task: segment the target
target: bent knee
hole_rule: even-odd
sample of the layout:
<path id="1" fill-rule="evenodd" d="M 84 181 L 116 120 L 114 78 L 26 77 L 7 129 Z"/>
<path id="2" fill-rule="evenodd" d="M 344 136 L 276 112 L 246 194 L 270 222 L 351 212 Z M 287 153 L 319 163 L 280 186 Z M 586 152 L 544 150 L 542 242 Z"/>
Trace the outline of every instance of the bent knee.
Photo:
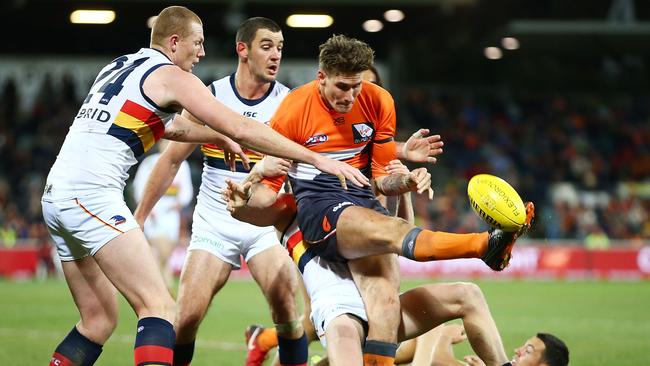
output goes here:
<path id="1" fill-rule="evenodd" d="M 458 298 L 458 302 L 464 312 L 482 307 L 486 304 L 485 298 L 483 293 L 479 286 L 473 283 L 465 282 L 459 282 L 454 284 L 455 289 L 459 294 Z"/>

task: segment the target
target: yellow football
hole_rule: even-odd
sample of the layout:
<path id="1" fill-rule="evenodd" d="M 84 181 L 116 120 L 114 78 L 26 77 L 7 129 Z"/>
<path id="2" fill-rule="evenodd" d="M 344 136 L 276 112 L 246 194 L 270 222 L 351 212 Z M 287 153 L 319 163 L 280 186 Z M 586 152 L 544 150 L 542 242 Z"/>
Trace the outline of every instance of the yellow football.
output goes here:
<path id="1" fill-rule="evenodd" d="M 514 188 L 504 180 L 496 176 L 488 174 L 479 174 L 472 177 L 469 182 L 467 190 L 470 203 L 473 209 L 486 223 L 495 228 L 501 229 L 505 231 L 517 231 L 523 226 L 526 216 L 524 203 Z"/>

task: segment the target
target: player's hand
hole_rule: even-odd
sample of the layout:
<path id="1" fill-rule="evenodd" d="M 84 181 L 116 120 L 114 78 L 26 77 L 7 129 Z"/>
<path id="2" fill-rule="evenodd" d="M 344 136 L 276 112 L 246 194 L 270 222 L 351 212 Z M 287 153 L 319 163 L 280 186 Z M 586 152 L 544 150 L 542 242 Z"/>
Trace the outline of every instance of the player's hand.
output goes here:
<path id="1" fill-rule="evenodd" d="M 463 359 L 466 363 L 469 366 L 486 366 L 486 365 L 478 356 L 474 355 L 467 355 L 469 356 L 464 356 Z"/>
<path id="2" fill-rule="evenodd" d="M 247 155 L 243 150 L 241 146 L 229 138 L 225 137 L 224 141 L 219 143 L 224 152 L 224 159 L 226 163 L 229 167 L 232 172 L 236 171 L 236 160 L 238 156 L 241 160 L 245 169 L 250 171 L 250 161 Z"/>
<path id="3" fill-rule="evenodd" d="M 418 192 L 416 193 L 421 194 L 426 191 L 428 194 L 429 200 L 433 200 L 433 195 L 434 193 L 431 187 L 431 175 L 426 168 L 422 167 L 423 168 L 418 168 L 410 172 L 407 177 L 407 183 L 411 191 Z"/>
<path id="4" fill-rule="evenodd" d="M 338 161 L 319 155 L 318 161 L 313 165 L 318 169 L 323 172 L 337 176 L 343 188 L 347 190 L 347 186 L 346 179 L 351 181 L 355 185 L 359 187 L 370 186 L 369 178 L 362 174 L 361 171 L 344 162 Z"/>
<path id="5" fill-rule="evenodd" d="M 411 135 L 411 137 L 406 141 L 402 147 L 402 157 L 408 161 L 420 163 L 429 163 L 433 164 L 437 162 L 437 158 L 435 156 L 439 155 L 443 152 L 442 148 L 444 144 L 440 135 L 426 136 L 431 132 L 427 129 L 420 129 Z"/>
<path id="6" fill-rule="evenodd" d="M 235 182 L 230 179 L 226 179 L 227 186 L 222 189 L 222 197 L 227 203 L 227 209 L 232 215 L 238 209 L 245 207 L 249 200 L 252 194 L 251 190 L 252 184 L 251 182 L 244 183 L 243 185 Z"/>
<path id="7" fill-rule="evenodd" d="M 408 168 L 398 159 L 397 159 L 390 161 L 388 165 L 384 169 L 390 174 L 409 174 L 410 172 Z"/>
<path id="8" fill-rule="evenodd" d="M 279 158 L 271 156 L 266 156 L 261 161 L 257 163 L 259 172 L 263 177 L 267 177 L 286 176 L 288 172 L 292 165 L 292 161 L 291 160 Z"/>

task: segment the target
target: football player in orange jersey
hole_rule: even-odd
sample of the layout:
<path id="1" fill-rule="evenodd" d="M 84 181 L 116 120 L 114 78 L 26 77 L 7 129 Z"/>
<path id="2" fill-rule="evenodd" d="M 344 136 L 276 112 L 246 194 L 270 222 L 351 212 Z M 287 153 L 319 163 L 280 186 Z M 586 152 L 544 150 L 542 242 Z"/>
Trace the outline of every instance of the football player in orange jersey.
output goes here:
<path id="1" fill-rule="evenodd" d="M 399 322 L 399 269 L 395 255 L 377 254 L 398 254 L 414 260 L 423 261 L 457 258 L 482 258 L 493 270 L 502 270 L 507 266 L 514 241 L 525 231 L 507 232 L 497 229 L 482 233 L 456 234 L 421 229 L 403 220 L 390 217 L 377 200 L 369 187 L 350 186 L 346 191 L 334 191 L 333 187 L 345 181 L 344 177 L 327 174 L 308 164 L 296 163 L 288 173 L 297 202 L 297 217 L 304 240 L 305 260 L 316 255 L 331 261 L 346 262 L 364 300 L 370 329 L 364 346 L 364 363 L 370 365 L 393 365 Z M 386 90 L 361 80 L 361 73 L 372 65 L 374 51 L 364 42 L 337 34 L 320 46 L 318 79 L 296 89 L 286 97 L 271 121 L 270 126 L 293 140 L 323 155 L 344 161 L 372 176 L 376 192 L 389 196 L 411 191 L 419 193 L 430 192 L 430 174 L 423 167 L 405 174 L 388 174 L 383 168 L 397 156 L 394 138 L 395 124 L 395 110 L 392 98 Z M 250 212 L 273 204 L 284 177 L 266 179 L 251 188 L 234 184 L 230 187 L 246 198 Z M 527 208 L 527 228 L 535 212 L 531 203 Z"/>
<path id="2" fill-rule="evenodd" d="M 335 263 L 316 256 L 311 257 L 303 248 L 302 237 L 295 221 L 295 202 L 289 194 L 280 195 L 274 206 L 265 211 L 265 216 L 248 217 L 253 223 L 273 221 L 283 243 L 299 267 L 305 284 L 305 318 L 302 323 L 309 339 L 320 338 L 330 357 L 317 364 L 355 364 L 355 355 L 360 357 L 362 340 L 367 329 L 367 315 L 363 308 L 363 302 L 349 272 L 342 263 Z M 507 357 L 498 331 L 480 288 L 473 283 L 455 283 L 433 284 L 419 286 L 400 295 L 400 325 L 397 336 L 399 341 L 406 341 L 398 347 L 395 364 L 404 364 L 412 361 L 419 366 L 431 365 L 432 343 L 440 340 L 440 329 L 430 330 L 450 319 L 462 319 L 467 335 L 474 350 L 489 365 L 508 365 Z M 252 333 L 251 341 L 257 349 L 266 351 L 274 342 L 274 330 L 251 326 L 247 331 Z M 235 191 L 226 190 L 224 193 L 231 202 L 230 206 L 234 215 L 238 217 L 238 210 L 245 209 L 245 202 L 241 196 L 231 194 Z M 404 173 L 409 170 L 396 159 L 386 168 L 392 174 Z M 264 174 L 257 166 L 253 169 L 248 179 L 253 180 L 258 179 L 258 173 Z M 261 366 L 264 358 L 259 358 L 257 363 L 248 362 L 246 366 Z M 441 358 L 437 364 L 443 365 L 449 359 Z M 267 161 L 264 166 L 273 165 Z"/>

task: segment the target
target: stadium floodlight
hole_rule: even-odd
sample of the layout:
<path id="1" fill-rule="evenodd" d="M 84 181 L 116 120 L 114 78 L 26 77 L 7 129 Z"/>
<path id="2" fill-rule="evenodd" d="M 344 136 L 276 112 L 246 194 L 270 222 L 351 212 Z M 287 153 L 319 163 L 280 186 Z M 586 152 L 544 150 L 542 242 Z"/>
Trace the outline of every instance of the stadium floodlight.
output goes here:
<path id="1" fill-rule="evenodd" d="M 363 29 L 368 32 L 378 32 L 382 30 L 383 28 L 383 24 L 381 21 L 374 19 L 369 19 L 371 20 L 366 20 L 362 25 Z"/>
<path id="2" fill-rule="evenodd" d="M 398 22 L 402 21 L 405 17 L 404 13 L 400 10 L 396 9 L 392 9 L 384 12 L 384 19 L 389 22 Z"/>
<path id="3" fill-rule="evenodd" d="M 326 28 L 330 26 L 333 22 L 333 18 L 331 16 L 324 14 L 292 14 L 286 19 L 286 23 L 289 27 L 298 28 Z"/>
<path id="4" fill-rule="evenodd" d="M 502 58 L 503 54 L 500 48 L 496 47 L 487 47 L 484 49 L 484 53 L 485 57 L 491 60 L 497 60 Z"/>
<path id="5" fill-rule="evenodd" d="M 517 38 L 511 37 L 506 37 L 502 38 L 502 45 L 504 49 L 511 50 L 517 50 L 519 47 L 519 42 Z"/>
<path id="6" fill-rule="evenodd" d="M 115 12 L 111 10 L 87 10 L 82 9 L 73 11 L 70 15 L 70 22 L 74 24 L 108 24 L 114 21 L 115 17 Z"/>

